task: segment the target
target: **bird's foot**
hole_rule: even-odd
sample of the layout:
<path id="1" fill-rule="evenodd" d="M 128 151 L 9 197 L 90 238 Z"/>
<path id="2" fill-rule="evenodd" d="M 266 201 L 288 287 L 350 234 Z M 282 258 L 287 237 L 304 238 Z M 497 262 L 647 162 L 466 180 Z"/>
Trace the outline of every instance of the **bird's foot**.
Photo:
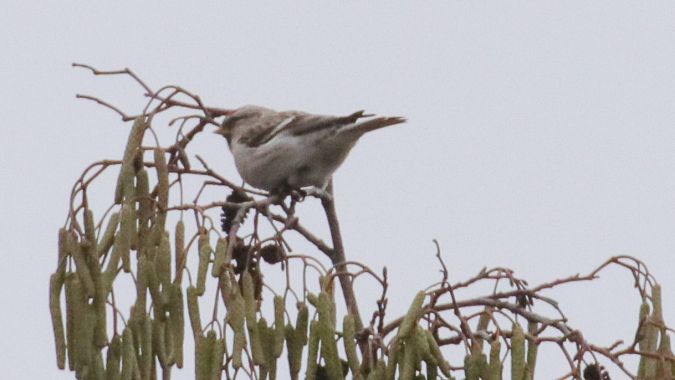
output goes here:
<path id="1" fill-rule="evenodd" d="M 331 193 L 323 189 L 317 187 L 313 187 L 305 191 L 305 196 L 312 196 L 318 198 L 323 201 L 331 201 L 333 197 Z"/>

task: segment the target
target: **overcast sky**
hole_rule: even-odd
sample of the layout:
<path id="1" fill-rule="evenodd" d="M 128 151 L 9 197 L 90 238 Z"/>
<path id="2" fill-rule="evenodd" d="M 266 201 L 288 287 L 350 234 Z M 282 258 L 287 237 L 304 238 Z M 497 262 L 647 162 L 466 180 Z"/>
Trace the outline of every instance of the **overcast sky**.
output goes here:
<path id="1" fill-rule="evenodd" d="M 47 304 L 47 283 L 56 261 L 56 231 L 64 222 L 71 185 L 91 160 L 120 157 L 129 127 L 107 110 L 74 98 L 77 92 L 99 95 L 134 113 L 143 106 L 138 88 L 126 79 L 94 78 L 86 72 L 69 68 L 73 60 L 107 68 L 131 67 L 152 85 L 179 84 L 201 95 L 208 104 L 225 107 L 258 104 L 278 109 L 301 109 L 318 113 L 341 114 L 361 109 L 380 114 L 406 116 L 410 122 L 365 136 L 335 176 L 336 192 L 348 257 L 378 268 L 387 265 L 390 274 L 392 312 L 405 310 L 414 294 L 438 276 L 432 239 L 438 239 L 455 280 L 468 277 L 484 266 L 509 266 L 532 284 L 592 269 L 612 255 L 631 254 L 643 259 L 664 286 L 666 320 L 675 325 L 675 258 L 675 4 L 671 1 L 609 1 L 340 2 L 340 6 L 310 2 L 268 2 L 263 5 L 226 5 L 214 1 L 193 5 L 176 5 L 171 2 L 58 2 L 12 1 L 4 6 L 0 21 L 0 107 L 2 138 L 0 242 L 5 256 L 0 271 L 0 291 L 3 307 L 0 316 L 0 365 L 4 379 L 74 378 L 56 369 Z M 640 302 L 628 273 L 611 271 L 596 284 L 575 285 L 547 294 L 556 298 L 586 337 L 601 345 L 632 338 Z M 203 142 L 203 154 L 221 173 L 237 179 L 224 141 Z M 307 202 L 299 212 L 326 237 L 316 202 Z M 538 378 L 550 378 L 555 365 L 538 367 Z M 191 369 L 176 373 L 176 378 L 192 378 Z"/>

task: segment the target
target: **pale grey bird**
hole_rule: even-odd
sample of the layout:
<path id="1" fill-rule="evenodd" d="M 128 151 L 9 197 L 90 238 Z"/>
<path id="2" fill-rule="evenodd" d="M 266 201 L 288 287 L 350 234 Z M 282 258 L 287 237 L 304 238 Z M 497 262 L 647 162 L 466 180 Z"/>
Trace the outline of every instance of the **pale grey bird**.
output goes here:
<path id="1" fill-rule="evenodd" d="M 245 182 L 257 188 L 269 191 L 286 191 L 311 186 L 324 190 L 335 171 L 343 162 L 359 138 L 366 133 L 384 127 L 405 122 L 403 117 L 374 117 L 359 111 L 347 116 L 334 116 L 314 115 L 298 111 L 290 111 L 278 112 L 264 107 L 248 105 L 237 109 L 231 112 L 216 133 L 223 135 L 227 140 L 235 161 L 236 168 Z"/>

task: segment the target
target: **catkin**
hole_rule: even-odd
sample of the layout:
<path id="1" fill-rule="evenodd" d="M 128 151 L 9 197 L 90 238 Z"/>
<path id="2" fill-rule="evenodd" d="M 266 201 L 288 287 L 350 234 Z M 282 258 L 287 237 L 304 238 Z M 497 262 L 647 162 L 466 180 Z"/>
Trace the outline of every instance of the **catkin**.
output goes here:
<path id="1" fill-rule="evenodd" d="M 60 296 L 64 281 L 64 276 L 58 272 L 51 275 L 50 279 L 49 300 L 49 304 L 53 329 L 55 342 L 55 347 L 57 359 L 57 365 L 59 369 L 65 369 L 66 346 L 62 315 L 60 301 Z"/>
<path id="2" fill-rule="evenodd" d="M 284 327 L 285 323 L 284 318 L 285 307 L 284 298 L 280 296 L 274 296 L 274 330 L 273 353 L 275 358 L 278 358 L 281 354 L 283 350 L 284 340 Z"/>
<path id="3" fill-rule="evenodd" d="M 57 268 L 56 272 L 61 274 L 65 273 L 68 255 L 70 257 L 71 251 L 69 243 L 70 233 L 64 228 L 60 228 L 58 232 L 58 255 Z"/>
<path id="4" fill-rule="evenodd" d="M 225 343 L 224 339 L 217 339 L 213 344 L 213 349 L 211 359 L 211 370 L 209 380 L 217 380 L 221 378 L 221 374 L 224 361 L 225 351 Z"/>
<path id="5" fill-rule="evenodd" d="M 209 238 L 207 232 L 202 232 L 199 236 L 198 241 L 199 261 L 197 277 L 197 289 L 200 296 L 204 294 L 205 290 L 205 284 L 209 261 L 210 260 L 211 248 L 209 242 Z"/>
<path id="6" fill-rule="evenodd" d="M 115 235 L 119 222 L 119 213 L 115 212 L 109 217 L 108 223 L 104 232 L 97 246 L 97 257 L 101 257 L 107 254 L 114 242 Z"/>
<path id="7" fill-rule="evenodd" d="M 502 380 L 502 365 L 500 357 L 501 344 L 498 337 L 490 344 L 490 352 L 488 368 L 487 375 L 487 380 Z"/>
<path id="8" fill-rule="evenodd" d="M 402 357 L 400 361 L 400 379 L 413 379 L 417 362 L 417 347 L 408 340 L 405 345 L 402 353 Z M 466 380 L 469 380 L 468 376 Z"/>
<path id="9" fill-rule="evenodd" d="M 256 318 L 257 302 L 255 298 L 255 291 L 252 278 L 249 272 L 246 270 L 242 276 L 243 292 L 246 313 L 246 323 L 253 360 L 255 364 L 260 365 L 266 364 L 264 360 Z"/>
<path id="10" fill-rule="evenodd" d="M 147 238 L 149 227 L 149 223 L 154 214 L 153 203 L 150 197 L 150 191 L 149 176 L 147 170 L 143 168 L 136 172 L 136 179 L 135 196 L 138 203 L 139 245 L 144 245 Z"/>
<path id="11" fill-rule="evenodd" d="M 147 315 L 143 311 L 143 315 L 138 317 L 137 321 L 140 333 L 138 336 L 140 342 L 138 342 L 141 348 L 140 362 L 138 365 L 143 378 L 151 378 L 151 373 L 153 372 L 154 360 L 154 353 L 156 349 L 154 342 L 155 338 L 155 332 L 153 327 L 154 321 Z"/>
<path id="12" fill-rule="evenodd" d="M 196 338 L 195 361 L 195 380 L 208 380 L 211 374 L 211 370 L 213 351 L 216 341 L 216 332 L 212 330 L 208 332 L 206 338 L 200 333 Z"/>
<path id="13" fill-rule="evenodd" d="M 198 292 L 196 288 L 190 285 L 187 290 L 187 299 L 188 313 L 190 320 L 193 333 L 196 339 L 197 337 L 202 335 L 202 330 L 198 299 Z"/>
<path id="14" fill-rule="evenodd" d="M 123 157 L 115 191 L 115 204 L 121 204 L 124 198 L 132 196 L 134 173 L 134 161 L 138 155 L 142 154 L 140 149 L 143 138 L 144 132 L 148 125 L 143 117 L 138 117 L 134 122 L 130 132 Z"/>
<path id="15" fill-rule="evenodd" d="M 352 376 L 355 380 L 363 378 L 359 369 L 360 365 L 356 347 L 355 324 L 354 316 L 348 313 L 343 320 L 343 342 L 348 364 L 349 364 Z"/>
<path id="16" fill-rule="evenodd" d="M 388 357 L 388 361 L 386 366 L 384 379 L 389 380 L 394 380 L 397 366 L 399 365 L 399 361 L 402 347 L 402 342 L 396 336 L 390 345 Z"/>
<path id="17" fill-rule="evenodd" d="M 185 226 L 182 220 L 179 220 L 176 225 L 175 230 L 174 240 L 175 252 L 175 266 L 176 278 L 180 285 L 182 278 L 183 265 L 185 265 L 184 258 L 185 236 Z"/>
<path id="18" fill-rule="evenodd" d="M 171 252 L 169 232 L 165 231 L 162 234 L 162 236 L 157 253 L 156 262 L 156 268 L 159 280 L 162 286 L 162 292 L 167 290 L 171 282 Z"/>
<path id="19" fill-rule="evenodd" d="M 115 239 L 114 248 L 117 248 L 122 261 L 123 269 L 128 274 L 131 270 L 130 254 L 131 244 L 133 238 L 136 220 L 135 210 L 131 206 L 130 204 L 125 203 L 122 207 L 120 221 L 120 229 Z"/>
<path id="20" fill-rule="evenodd" d="M 225 261 L 226 263 L 227 241 L 223 238 L 218 238 L 216 245 L 215 252 L 215 257 L 211 273 L 212 277 L 217 278 L 221 275 Z"/>
<path id="21" fill-rule="evenodd" d="M 158 183 L 157 186 L 157 211 L 155 223 L 155 227 L 160 229 L 157 231 L 164 231 L 167 213 L 169 194 L 169 177 L 167 164 L 165 158 L 164 150 L 160 148 L 154 148 L 154 159 L 156 167 Z M 161 238 L 157 235 L 157 239 Z"/>
<path id="22" fill-rule="evenodd" d="M 523 380 L 525 373 L 525 362 L 524 333 L 522 327 L 517 323 L 513 323 L 511 343 L 511 378 L 515 380 Z"/>
<path id="23" fill-rule="evenodd" d="M 418 292 L 410 306 L 406 315 L 401 323 L 397 336 L 402 339 L 405 339 L 416 325 L 420 315 L 425 296 L 425 292 L 421 291 L 422 292 Z"/>
<path id="24" fill-rule="evenodd" d="M 167 368 L 168 360 L 167 352 L 166 348 L 165 321 L 154 319 L 156 320 L 152 320 L 152 348 L 155 353 L 160 364 L 162 368 Z"/>
<path id="25" fill-rule="evenodd" d="M 529 370 L 529 375 L 531 379 L 535 370 L 535 366 L 537 357 L 538 345 L 534 339 L 527 339 L 527 367 Z M 528 332 L 531 336 L 535 336 L 538 329 L 538 323 L 533 321 L 528 321 Z"/>
<path id="26" fill-rule="evenodd" d="M 227 308 L 227 320 L 234 333 L 233 342 L 233 365 L 235 369 L 242 367 L 242 362 L 241 355 L 246 343 L 245 318 L 246 308 L 244 300 L 242 296 L 239 292 L 239 287 L 235 285 L 232 287 L 229 306 Z"/>
<path id="27" fill-rule="evenodd" d="M 118 335 L 114 335 L 111 340 L 110 345 L 107 351 L 106 366 L 106 380 L 121 380 L 121 368 L 120 368 L 122 353 L 122 338 Z"/>
<path id="28" fill-rule="evenodd" d="M 315 379 L 318 367 L 318 353 L 320 338 L 318 329 L 319 322 L 315 320 L 312 320 L 309 326 L 308 356 L 307 362 L 306 373 L 306 379 Z"/>
<path id="29" fill-rule="evenodd" d="M 88 263 L 86 257 L 86 253 L 88 252 L 89 248 L 88 242 L 82 241 L 77 248 L 73 249 L 72 256 L 75 262 L 76 272 L 83 286 L 85 293 L 88 298 L 93 298 L 95 294 L 95 286 Z"/>
<path id="30" fill-rule="evenodd" d="M 170 286 L 169 307 L 169 326 L 172 330 L 172 339 L 174 358 L 176 364 L 178 368 L 183 368 L 183 353 L 184 331 L 184 308 L 182 291 L 179 284 L 174 283 Z"/>
<path id="31" fill-rule="evenodd" d="M 85 238 L 89 243 L 90 250 L 89 251 L 89 258 L 95 256 L 91 253 L 95 253 L 96 243 L 96 230 L 94 220 L 93 212 L 87 208 L 84 212 L 84 218 Z"/>
<path id="32" fill-rule="evenodd" d="M 446 377 L 451 377 L 450 368 L 448 362 L 444 359 L 439 346 L 430 330 L 424 330 L 427 340 L 430 349 L 432 354 L 436 360 L 441 371 Z"/>

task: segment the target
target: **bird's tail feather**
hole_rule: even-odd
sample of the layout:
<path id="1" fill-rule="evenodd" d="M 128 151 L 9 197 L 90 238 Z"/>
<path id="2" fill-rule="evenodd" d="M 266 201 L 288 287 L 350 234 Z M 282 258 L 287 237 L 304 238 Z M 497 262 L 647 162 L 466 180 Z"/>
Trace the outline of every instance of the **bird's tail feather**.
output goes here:
<path id="1" fill-rule="evenodd" d="M 363 134 L 371 131 L 389 126 L 406 122 L 406 119 L 403 117 L 379 117 L 371 119 L 356 124 L 349 128 L 349 131 L 354 133 Z"/>

